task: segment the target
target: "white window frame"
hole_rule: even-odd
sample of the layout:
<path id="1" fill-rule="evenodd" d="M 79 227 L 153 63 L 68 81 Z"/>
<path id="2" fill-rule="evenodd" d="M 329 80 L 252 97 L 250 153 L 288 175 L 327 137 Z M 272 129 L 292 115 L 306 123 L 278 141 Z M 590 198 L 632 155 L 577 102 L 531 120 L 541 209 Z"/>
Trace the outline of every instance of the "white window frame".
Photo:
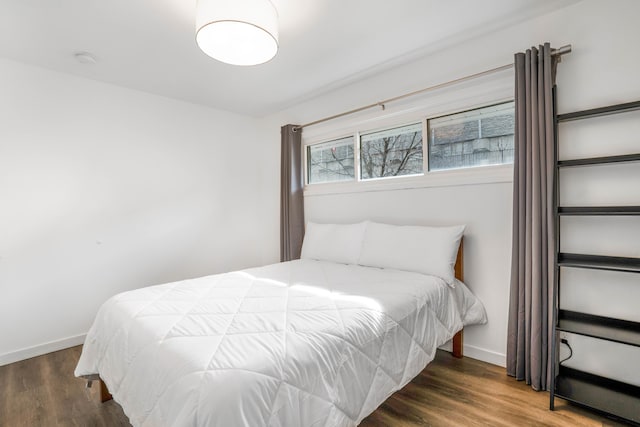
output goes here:
<path id="1" fill-rule="evenodd" d="M 457 112 L 444 114 L 431 117 L 425 119 L 426 132 L 430 131 L 429 121 L 436 119 L 440 119 L 454 115 L 473 111 L 485 108 L 492 107 L 514 102 L 513 98 L 505 101 L 500 101 L 482 106 L 474 107 L 466 110 L 462 110 Z M 505 165 L 505 163 L 488 165 L 475 165 L 471 166 L 447 169 L 430 170 L 431 165 L 427 162 L 428 173 L 444 171 L 450 171 L 462 169 L 471 169 Z M 431 135 L 427 133 L 426 150 L 429 151 Z M 482 138 L 482 128 L 480 124 L 481 118 L 478 119 L 479 138 Z M 514 104 L 514 110 L 515 108 L 515 102 Z M 424 145 L 424 138 L 423 143 Z"/>
<path id="2" fill-rule="evenodd" d="M 319 141 L 314 141 L 313 143 L 307 144 L 303 143 L 302 147 L 303 153 L 302 159 L 303 163 L 304 183 L 305 191 L 308 186 L 326 185 L 325 184 L 330 185 L 344 183 L 352 183 L 357 181 L 358 176 L 357 174 L 358 170 L 354 169 L 354 179 L 338 181 L 333 181 L 322 183 L 309 183 L 309 172 L 308 168 L 309 164 L 308 153 L 308 147 L 313 145 L 317 145 L 341 139 L 352 137 L 354 135 L 344 134 L 345 135 L 330 138 Z M 356 151 L 356 147 L 354 147 L 354 161 L 356 161 L 355 159 L 358 154 Z"/>
<path id="3" fill-rule="evenodd" d="M 424 147 L 425 143 L 424 139 L 425 135 L 425 131 L 426 119 L 422 120 L 415 120 L 378 128 L 356 132 L 357 138 L 355 141 L 357 150 L 357 169 L 356 182 L 370 182 L 384 180 L 394 180 L 404 178 L 423 176 L 426 172 L 424 168 L 425 164 L 425 152 Z M 361 164 L 360 152 L 361 148 L 360 136 L 364 134 L 369 134 L 406 126 L 418 124 L 419 122 L 422 128 L 423 148 L 423 169 L 422 173 L 418 174 L 405 175 L 397 176 L 362 179 L 360 174 Z"/>

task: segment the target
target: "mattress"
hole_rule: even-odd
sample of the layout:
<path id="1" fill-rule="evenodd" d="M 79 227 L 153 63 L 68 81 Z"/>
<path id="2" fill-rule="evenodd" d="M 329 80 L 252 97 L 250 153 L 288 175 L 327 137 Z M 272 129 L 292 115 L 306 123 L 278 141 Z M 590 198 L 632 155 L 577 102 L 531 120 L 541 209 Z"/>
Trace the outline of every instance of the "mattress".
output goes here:
<path id="1" fill-rule="evenodd" d="M 134 426 L 354 426 L 418 374 L 434 357 L 436 350 L 466 324 L 486 322 L 483 306 L 460 281 L 450 287 L 442 279 L 417 273 L 309 260 L 298 260 L 144 288 L 115 295 L 102 305 L 88 334 L 75 372 L 76 376 L 91 378 L 99 375 Z"/>

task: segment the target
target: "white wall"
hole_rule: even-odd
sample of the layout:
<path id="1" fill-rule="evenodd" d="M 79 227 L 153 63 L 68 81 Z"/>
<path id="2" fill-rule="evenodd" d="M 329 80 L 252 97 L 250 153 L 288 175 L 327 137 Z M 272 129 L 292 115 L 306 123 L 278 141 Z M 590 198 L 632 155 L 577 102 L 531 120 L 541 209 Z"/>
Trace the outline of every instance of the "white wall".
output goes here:
<path id="1" fill-rule="evenodd" d="M 125 290 L 265 263 L 265 240 L 261 201 L 255 183 L 264 175 L 260 152 L 246 148 L 258 144 L 257 124 L 253 119 L 0 59 L 0 258 L 0 365 L 79 342 L 90 326 L 99 305 L 112 295 Z M 277 176 L 277 165 L 270 164 L 269 169 Z"/>
<path id="2" fill-rule="evenodd" d="M 559 112 L 565 112 L 640 99 L 640 84 L 637 77 L 640 66 L 640 51 L 633 46 L 640 38 L 636 17 L 640 15 L 640 3 L 633 0 L 618 0 L 614 2 L 585 0 L 561 10 L 433 54 L 423 59 L 392 69 L 373 77 L 359 81 L 266 118 L 262 124 L 269 137 L 270 154 L 265 160 L 276 164 L 279 147 L 279 126 L 286 123 L 303 123 L 414 90 L 509 63 L 516 52 L 549 40 L 554 48 L 571 43 L 574 51 L 563 58 L 558 70 Z M 469 327 L 465 334 L 466 353 L 475 357 L 498 364 L 505 364 L 510 258 L 512 183 L 507 180 L 475 185 L 459 185 L 347 194 L 307 194 L 305 205 L 307 220 L 348 222 L 369 218 L 396 223 L 446 224 L 463 222 L 468 224 L 465 247 L 466 281 L 487 307 L 489 322 L 486 326 Z M 327 126 L 322 130 L 306 129 L 302 135 L 331 134 L 330 126 L 344 130 L 351 124 L 369 125 L 376 115 L 386 122 L 401 110 L 411 111 L 411 107 L 390 105 L 385 112 L 365 113 Z M 465 103 L 460 89 L 452 88 L 425 96 L 425 102 L 446 112 Z M 271 199 L 270 222 L 276 224 L 277 177 L 265 177 L 263 196 L 266 204 Z M 628 194 L 638 195 L 636 180 L 621 183 Z M 493 84 L 491 79 L 477 81 L 472 87 L 481 91 Z M 607 137 L 613 139 L 627 133 L 615 127 Z M 475 95 L 467 99 L 468 107 L 479 103 Z M 599 149 L 606 153 L 614 148 L 601 143 Z M 496 91 L 497 99 L 502 96 L 500 91 Z M 438 102 L 428 101 L 438 97 Z"/>
<path id="3" fill-rule="evenodd" d="M 0 364 L 77 342 L 86 331 L 100 303 L 117 291 L 279 260 L 279 126 L 288 123 L 303 123 L 379 100 L 512 62 L 513 53 L 549 40 L 555 48 L 571 42 L 573 50 L 558 67 L 559 109 L 563 112 L 640 99 L 637 71 L 640 67 L 640 51 L 633 46 L 640 38 L 636 18 L 640 13 L 640 2 L 586 0 L 561 10 L 467 42 L 348 85 L 327 94 L 257 120 L 0 60 L 0 305 Z M 308 195 L 306 199 L 307 218 L 317 221 L 354 221 L 366 218 L 397 223 L 467 223 L 465 279 L 488 308 L 489 324 L 466 330 L 467 354 L 498 364 L 504 364 L 511 233 L 511 184 L 502 172 L 498 178 L 479 184 L 436 185 L 422 188 L 362 193 Z M 497 83 L 490 79 L 424 96 L 426 111 L 449 112 L 467 103 L 472 106 L 493 92 L 502 97 L 504 77 Z M 606 134 L 607 143 L 591 144 L 601 154 L 637 147 L 637 139 L 629 139 L 627 132 L 616 126 Z M 330 125 L 338 127 L 356 123 L 373 124 L 381 112 L 372 112 Z M 384 121 L 394 121 L 394 113 L 410 114 L 411 104 L 388 105 Z M 637 179 L 618 182 L 626 196 L 637 196 Z M 304 130 L 305 137 L 331 131 L 328 127 Z M 638 250 L 626 239 L 625 254 Z M 638 225 L 630 224 L 634 231 L 625 236 L 637 236 Z M 243 168 L 236 167 L 234 159 L 242 157 Z M 576 138 L 588 131 L 583 128 L 572 135 Z M 562 153 L 570 155 L 572 148 L 561 147 Z M 637 309 L 625 309 L 624 313 L 637 313 Z"/>

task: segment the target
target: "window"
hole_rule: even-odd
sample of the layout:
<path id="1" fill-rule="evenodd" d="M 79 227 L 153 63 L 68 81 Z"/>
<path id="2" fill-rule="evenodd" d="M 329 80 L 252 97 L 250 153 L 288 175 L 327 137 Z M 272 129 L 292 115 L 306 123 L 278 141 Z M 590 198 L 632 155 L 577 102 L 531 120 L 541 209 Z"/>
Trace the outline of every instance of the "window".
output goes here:
<path id="1" fill-rule="evenodd" d="M 307 180 L 308 184 L 317 183 L 344 181 L 349 180 L 353 180 L 355 176 L 354 169 L 354 138 L 352 136 L 312 145 L 307 147 Z"/>
<path id="2" fill-rule="evenodd" d="M 350 181 L 355 182 L 370 181 L 369 187 L 396 185 L 383 183 L 374 184 L 372 181 L 395 177 L 423 175 L 428 171 L 447 170 L 514 163 L 514 145 L 515 105 L 512 101 L 433 118 L 423 118 L 420 122 L 385 128 L 374 131 L 353 129 L 353 135 L 322 142 L 306 145 L 306 163 L 307 184 L 329 183 Z M 452 176 L 464 177 L 474 175 L 486 177 L 493 173 L 502 173 L 503 168 L 496 168 L 484 174 L 463 173 L 459 174 L 439 174 L 430 178 L 428 184 L 444 179 L 459 179 Z M 397 185 L 416 185 L 420 178 L 403 180 L 406 184 Z M 425 147 L 423 132 L 428 135 Z M 342 186 L 342 191 L 350 186 Z M 326 191 L 320 186 L 318 191 Z"/>
<path id="3" fill-rule="evenodd" d="M 360 169 L 361 179 L 368 179 L 419 174 L 423 173 L 423 158 L 422 123 L 410 125 L 382 131 L 365 134 L 360 137 Z"/>
<path id="4" fill-rule="evenodd" d="M 514 153 L 514 101 L 436 118 L 428 120 L 429 170 L 439 170 L 509 163 L 513 163 Z"/>

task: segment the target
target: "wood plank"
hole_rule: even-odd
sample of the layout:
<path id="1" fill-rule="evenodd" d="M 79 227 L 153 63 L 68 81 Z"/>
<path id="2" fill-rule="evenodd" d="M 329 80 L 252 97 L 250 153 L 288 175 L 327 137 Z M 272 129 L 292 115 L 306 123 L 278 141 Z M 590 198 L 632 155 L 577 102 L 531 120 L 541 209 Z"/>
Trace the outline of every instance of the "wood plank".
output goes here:
<path id="1" fill-rule="evenodd" d="M 464 330 L 461 330 L 455 334 L 452 340 L 452 353 L 453 357 L 460 358 L 464 357 L 463 356 L 463 344 Z"/>
<path id="2" fill-rule="evenodd" d="M 363 427 L 384 426 L 415 427 L 419 426 L 448 427 L 453 425 L 468 426 L 577 426 L 624 426 L 558 399 L 555 411 L 548 411 L 549 393 L 533 391 L 530 387 L 507 376 L 503 368 L 468 358 L 456 359 L 446 352 L 438 351 L 435 361 L 403 389 L 393 395 L 361 423 Z M 80 346 L 0 367 L 0 426 L 24 427 L 39 426 L 130 426 L 129 421 L 119 405 L 112 400 L 103 404 L 98 402 L 99 387 L 85 388 L 85 381 L 73 377 L 73 371 L 80 355 Z"/>
<path id="3" fill-rule="evenodd" d="M 0 367 L 0 426 L 24 427 L 43 426 L 76 426 L 80 427 L 93 426 L 99 427 L 130 426 L 128 419 L 118 404 L 112 401 L 101 404 L 98 399 L 99 387 L 85 388 L 85 381 L 75 378 L 73 372 L 80 356 L 81 346 L 68 349 Z"/>
<path id="4" fill-rule="evenodd" d="M 563 401 L 558 400 L 555 411 L 549 411 L 548 406 L 549 394 L 545 392 L 535 392 L 530 387 L 507 376 L 504 368 L 478 361 L 470 358 L 454 359 L 444 352 L 439 351 L 434 361 L 417 377 L 403 389 L 393 395 L 372 414 L 364 420 L 361 426 L 369 427 L 380 426 L 425 426 L 442 427 L 455 425 L 474 426 L 572 426 L 620 426 L 625 425 L 599 416 Z M 389 423 L 389 418 L 395 422 Z"/>
<path id="5" fill-rule="evenodd" d="M 464 238 L 461 238 L 455 263 L 454 268 L 454 274 L 455 278 L 461 281 L 464 281 Z"/>
<path id="6" fill-rule="evenodd" d="M 461 281 L 464 281 L 464 238 L 461 238 L 454 267 L 454 274 L 455 278 Z M 464 335 L 463 334 L 464 330 L 461 330 L 455 334 L 452 340 L 452 355 L 457 358 L 463 358 Z"/>
<path id="7" fill-rule="evenodd" d="M 99 381 L 100 385 L 100 401 L 103 403 L 107 401 L 112 400 L 113 398 L 108 389 L 104 381 L 101 380 Z"/>

